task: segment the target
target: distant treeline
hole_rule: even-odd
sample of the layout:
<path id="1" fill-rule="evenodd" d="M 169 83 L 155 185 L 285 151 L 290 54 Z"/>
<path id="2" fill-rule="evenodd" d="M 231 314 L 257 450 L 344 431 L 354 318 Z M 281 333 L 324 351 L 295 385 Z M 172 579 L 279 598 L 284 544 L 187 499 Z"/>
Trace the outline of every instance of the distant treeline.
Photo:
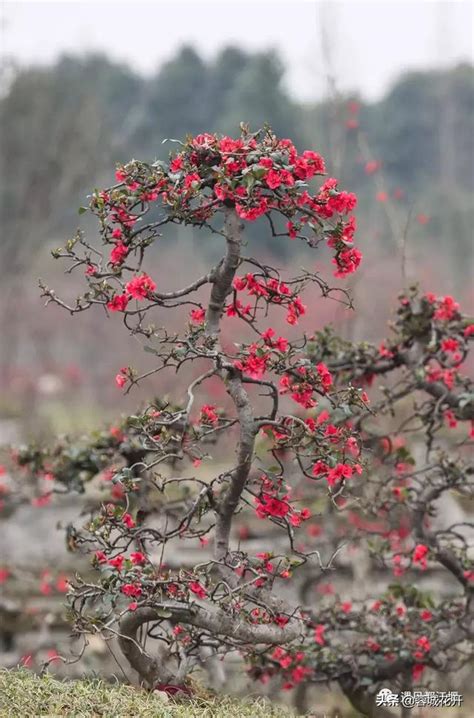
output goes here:
<path id="1" fill-rule="evenodd" d="M 112 180 L 115 163 L 132 158 L 153 159 L 170 151 L 170 144 L 161 145 L 162 139 L 208 130 L 236 134 L 241 120 L 257 128 L 267 121 L 279 135 L 293 137 L 299 147 L 315 147 L 327 158 L 330 170 L 360 195 L 362 216 L 366 216 L 381 187 L 367 170 L 367 161 L 382 162 L 380 173 L 387 196 L 417 207 L 430 221 L 430 247 L 450 255 L 461 272 L 466 271 L 465 260 L 471 250 L 473 211 L 471 196 L 474 186 L 474 67 L 464 65 L 448 70 L 404 74 L 380 102 L 368 103 L 357 97 L 334 95 L 318 105 L 298 104 L 284 87 L 284 66 L 275 52 L 248 53 L 233 47 L 225 48 L 214 60 L 206 62 L 194 49 L 185 46 L 151 78 L 144 78 L 102 56 L 64 57 L 52 67 L 23 69 L 17 73 L 0 104 L 1 165 L 0 208 L 1 239 L 0 260 L 8 258 L 9 271 L 19 271 L 33 248 L 74 229 L 77 222 L 76 210 L 90 189 Z M 382 223 L 382 240 L 389 231 Z"/>

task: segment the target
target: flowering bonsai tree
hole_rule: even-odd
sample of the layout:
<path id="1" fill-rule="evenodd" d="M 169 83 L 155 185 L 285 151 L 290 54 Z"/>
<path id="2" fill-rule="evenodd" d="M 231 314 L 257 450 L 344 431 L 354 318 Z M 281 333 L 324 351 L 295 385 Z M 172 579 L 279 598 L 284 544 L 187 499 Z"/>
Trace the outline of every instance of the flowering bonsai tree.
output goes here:
<path id="1" fill-rule="evenodd" d="M 85 525 L 69 529 L 69 547 L 91 553 L 96 580 L 77 577 L 68 598 L 76 634 L 100 633 L 108 640 L 117 639 L 124 656 L 147 687 L 188 693 L 187 676 L 205 655 L 220 659 L 233 650 L 242 654 L 252 678 L 265 682 L 272 678 L 289 690 L 298 684 L 337 683 L 363 714 L 383 716 L 385 708 L 376 707 L 374 695 L 383 683 L 404 689 L 425 679 L 425 668 L 456 671 L 469 659 L 472 633 L 472 570 L 469 565 L 469 522 L 435 523 L 444 495 L 472 496 L 472 469 L 467 467 L 468 424 L 474 417 L 472 386 L 459 370 L 474 330 L 453 299 L 420 294 L 415 288 L 403 294 L 391 338 L 378 347 L 339 340 L 331 330 L 289 338 L 274 330 L 282 316 L 291 333 L 307 310 L 301 295 L 311 286 L 351 304 L 345 290 L 331 288 L 322 275 L 305 269 L 290 277 L 245 252 L 245 226 L 261 217 L 263 231 L 330 252 L 334 276 L 343 279 L 357 269 L 362 256 L 354 245 L 356 197 L 330 178 L 311 185 L 326 172 L 323 158 L 313 150 L 299 154 L 290 140 L 276 138 L 269 128 L 253 134 L 244 125 L 238 139 L 207 134 L 187 138 L 167 162 L 132 162 L 116 170 L 117 185 L 92 194 L 89 209 L 98 219 L 102 247 L 92 246 L 80 233 L 55 255 L 84 271 L 88 290 L 69 305 L 43 284 L 43 296 L 74 314 L 98 305 L 111 314 L 120 315 L 128 330 L 144 340 L 157 365 L 142 375 L 132 365 L 118 369 L 115 382 L 127 392 L 151 373 L 172 371 L 188 376 L 177 404 L 154 399 L 107 432 L 42 450 L 22 449 L 15 458 L 28 473 L 48 476 L 46 499 L 55 490 L 81 490 L 98 473 L 110 480 L 110 497 L 95 507 Z M 163 289 L 166 278 L 147 274 L 146 258 L 167 224 L 191 225 L 213 235 L 222 248 L 221 261 L 188 286 Z M 371 583 L 353 595 L 349 577 L 345 595 L 332 591 L 316 596 L 299 588 L 346 570 L 351 546 L 366 546 L 372 567 L 383 575 L 375 595 Z M 425 570 L 435 567 L 452 579 L 446 595 L 431 596 L 421 586 Z M 187 306 L 189 317 L 181 331 L 153 324 L 154 312 Z M 179 560 L 179 550 L 198 541 L 207 549 L 192 567 Z M 262 528 L 258 551 L 246 549 L 249 516 Z M 233 324 L 248 337 L 239 343 L 227 341 L 221 327 Z M 210 383 L 222 385 L 222 402 L 211 404 L 206 391 Z M 374 379 L 385 383 L 375 388 L 371 404 L 368 394 Z M 224 456 L 225 466 L 213 462 L 212 455 Z M 271 550 L 264 547 L 269 530 Z"/>

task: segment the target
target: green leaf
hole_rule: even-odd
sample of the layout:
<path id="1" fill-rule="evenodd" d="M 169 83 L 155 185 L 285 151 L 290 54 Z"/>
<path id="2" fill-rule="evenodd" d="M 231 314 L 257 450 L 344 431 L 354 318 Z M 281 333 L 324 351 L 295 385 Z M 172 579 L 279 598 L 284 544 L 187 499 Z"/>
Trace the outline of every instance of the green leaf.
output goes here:
<path id="1" fill-rule="evenodd" d="M 82 206 L 78 208 L 78 214 L 81 215 L 87 212 L 89 208 Z"/>
<path id="2" fill-rule="evenodd" d="M 144 348 L 144 351 L 152 354 L 157 355 L 158 352 L 157 351 L 154 347 L 148 345 L 144 345 L 143 350 Z"/>
<path id="3" fill-rule="evenodd" d="M 266 175 L 267 171 L 267 169 L 263 167 L 255 166 L 252 169 L 252 175 L 257 179 L 261 179 Z"/>

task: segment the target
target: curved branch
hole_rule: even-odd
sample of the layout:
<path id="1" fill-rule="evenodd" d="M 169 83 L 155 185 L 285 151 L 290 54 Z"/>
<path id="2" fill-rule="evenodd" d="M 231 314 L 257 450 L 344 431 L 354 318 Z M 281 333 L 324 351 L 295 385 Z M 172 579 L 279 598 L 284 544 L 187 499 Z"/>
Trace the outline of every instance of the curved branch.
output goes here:
<path id="1" fill-rule="evenodd" d="M 143 625 L 156 621 L 167 620 L 172 624 L 183 623 L 207 631 L 213 636 L 222 636 L 241 644 L 250 644 L 277 645 L 295 640 L 302 634 L 302 624 L 296 621 L 283 627 L 273 624 L 251 625 L 237 619 L 230 614 L 220 609 L 212 610 L 198 604 L 186 605 L 175 603 L 167 603 L 156 607 L 142 607 L 132 612 L 127 612 L 120 621 L 119 646 L 130 664 L 149 685 L 153 686 L 157 681 L 168 683 L 173 681 L 173 673 L 166 667 L 167 651 L 157 658 L 150 657 L 139 644 L 136 634 Z"/>

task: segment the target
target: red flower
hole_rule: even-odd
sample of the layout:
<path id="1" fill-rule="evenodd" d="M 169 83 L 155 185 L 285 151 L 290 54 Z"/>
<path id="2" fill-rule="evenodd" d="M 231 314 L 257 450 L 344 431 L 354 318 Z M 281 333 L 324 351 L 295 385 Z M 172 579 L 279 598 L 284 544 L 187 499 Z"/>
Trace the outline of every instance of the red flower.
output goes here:
<path id="1" fill-rule="evenodd" d="M 301 301 L 300 297 L 295 297 L 295 299 L 289 304 L 286 320 L 290 325 L 296 325 L 300 316 L 304 315 L 306 311 L 306 307 Z"/>
<path id="2" fill-rule="evenodd" d="M 445 421 L 449 427 L 450 428 L 456 428 L 458 423 L 456 419 L 455 415 L 453 411 L 448 409 L 443 412 L 443 416 Z"/>
<path id="3" fill-rule="evenodd" d="M 59 592 L 63 593 L 67 593 L 69 589 L 69 581 L 67 577 L 63 575 L 60 575 L 56 580 L 56 588 Z"/>
<path id="4" fill-rule="evenodd" d="M 429 551 L 428 547 L 423 544 L 417 544 L 413 552 L 413 563 L 419 563 L 423 570 L 427 568 L 427 561 L 426 557 Z"/>
<path id="5" fill-rule="evenodd" d="M 372 160 L 368 161 L 365 165 L 365 172 L 368 176 L 369 175 L 373 174 L 379 170 L 381 166 L 381 161 Z"/>
<path id="6" fill-rule="evenodd" d="M 170 163 L 170 168 L 171 172 L 175 173 L 180 171 L 183 167 L 183 158 L 179 156 L 176 156 Z"/>
<path id="7" fill-rule="evenodd" d="M 374 639 L 369 638 L 368 640 L 367 638 L 366 644 L 367 648 L 372 652 L 376 652 L 380 651 L 381 646 L 378 642 L 373 640 Z"/>
<path id="8" fill-rule="evenodd" d="M 207 592 L 205 588 L 198 582 L 196 581 L 192 581 L 194 582 L 190 582 L 188 586 L 190 591 L 194 593 L 198 598 L 203 599 L 207 597 Z"/>
<path id="9" fill-rule="evenodd" d="M 412 670 L 412 676 L 414 681 L 418 681 L 421 677 L 426 667 L 422 664 L 414 664 Z"/>
<path id="10" fill-rule="evenodd" d="M 198 308 L 191 311 L 190 316 L 192 322 L 198 324 L 202 324 L 205 320 L 206 312 L 203 308 Z"/>
<path id="11" fill-rule="evenodd" d="M 111 566 L 115 568 L 119 571 L 121 570 L 124 562 L 124 556 L 122 555 L 118 555 L 118 556 L 114 558 L 109 560 L 108 563 Z"/>
<path id="12" fill-rule="evenodd" d="M 186 190 L 192 189 L 192 190 L 196 189 L 199 184 L 201 181 L 199 174 L 195 173 L 191 173 L 193 174 L 186 175 L 184 179 L 184 186 Z"/>
<path id="13" fill-rule="evenodd" d="M 238 291 L 242 291 L 247 285 L 247 277 L 237 277 L 239 276 L 235 277 L 233 281 L 233 285 L 234 289 Z"/>
<path id="14" fill-rule="evenodd" d="M 428 637 L 424 635 L 420 637 L 416 640 L 416 644 L 420 650 L 415 652 L 415 658 L 422 658 L 424 653 L 428 653 L 431 649 L 431 645 Z"/>
<path id="15" fill-rule="evenodd" d="M 314 638 L 315 642 L 322 646 L 326 643 L 324 636 L 325 630 L 326 630 L 324 625 L 320 624 L 319 624 L 315 627 L 314 632 Z"/>
<path id="16" fill-rule="evenodd" d="M 215 410 L 216 406 L 207 404 L 202 406 L 200 412 L 200 421 L 205 424 L 210 424 L 214 425 L 218 423 L 219 418 Z"/>
<path id="17" fill-rule="evenodd" d="M 316 367 L 322 386 L 327 391 L 333 383 L 332 376 L 326 365 L 321 361 Z"/>
<path id="18" fill-rule="evenodd" d="M 297 684 L 303 681 L 306 676 L 311 673 L 311 669 L 307 666 L 296 666 L 291 672 L 291 676 L 294 683 Z"/>
<path id="19" fill-rule="evenodd" d="M 267 185 L 270 189 L 276 189 L 281 185 L 282 181 L 280 174 L 276 171 L 271 168 L 265 177 L 265 181 Z"/>
<path id="20" fill-rule="evenodd" d="M 110 260 L 111 264 L 116 265 L 120 264 L 124 261 L 128 254 L 128 248 L 122 241 L 118 241 L 115 245 L 111 252 L 110 256 Z"/>
<path id="21" fill-rule="evenodd" d="M 358 249 L 353 247 L 342 251 L 333 259 L 333 263 L 337 265 L 338 269 L 334 272 L 334 276 L 338 278 L 343 278 L 356 271 L 360 264 L 362 259 L 362 254 Z"/>
<path id="22" fill-rule="evenodd" d="M 134 299 L 141 300 L 149 296 L 156 288 L 155 282 L 145 273 L 133 278 L 126 286 L 126 290 Z"/>
<path id="23" fill-rule="evenodd" d="M 125 595 L 129 597 L 139 597 L 142 593 L 142 589 L 140 586 L 132 584 L 124 584 L 121 588 L 121 592 Z"/>
<path id="24" fill-rule="evenodd" d="M 422 213 L 421 213 L 417 215 L 417 219 L 418 223 L 422 225 L 426 225 L 430 220 L 430 219 L 426 214 Z"/>
<path id="25" fill-rule="evenodd" d="M 256 497 L 254 501 L 256 505 L 256 513 L 259 518 L 264 518 L 267 516 L 272 516 L 280 518 L 284 518 L 289 513 L 290 509 L 289 504 L 285 501 L 272 497 L 268 494 L 263 493 L 260 497 Z"/>
<path id="26" fill-rule="evenodd" d="M 248 221 L 253 221 L 255 220 L 267 212 L 268 208 L 268 201 L 266 197 L 261 197 L 258 202 L 258 204 L 253 206 L 247 207 L 240 203 L 236 203 L 235 208 L 237 213 L 239 217 Z"/>
<path id="27" fill-rule="evenodd" d="M 141 565 L 145 563 L 146 562 L 146 558 L 144 554 L 140 552 L 132 552 L 130 556 L 131 560 L 134 565 Z"/>
<path id="28" fill-rule="evenodd" d="M 441 343 L 441 349 L 445 352 L 456 352 L 459 348 L 459 342 L 457 339 L 450 337 L 447 338 L 442 340 Z"/>
<path id="29" fill-rule="evenodd" d="M 458 312 L 459 308 L 459 304 L 450 296 L 447 296 L 438 300 L 440 302 L 439 306 L 435 311 L 433 315 L 435 319 L 448 321 L 454 318 Z"/>
<path id="30" fill-rule="evenodd" d="M 124 513 L 122 517 L 122 522 L 130 529 L 134 528 L 136 525 L 135 521 L 129 513 Z"/>
<path id="31" fill-rule="evenodd" d="M 115 295 L 108 303 L 107 301 L 107 306 L 110 311 L 125 311 L 129 300 L 129 297 L 125 294 L 120 295 Z"/>

